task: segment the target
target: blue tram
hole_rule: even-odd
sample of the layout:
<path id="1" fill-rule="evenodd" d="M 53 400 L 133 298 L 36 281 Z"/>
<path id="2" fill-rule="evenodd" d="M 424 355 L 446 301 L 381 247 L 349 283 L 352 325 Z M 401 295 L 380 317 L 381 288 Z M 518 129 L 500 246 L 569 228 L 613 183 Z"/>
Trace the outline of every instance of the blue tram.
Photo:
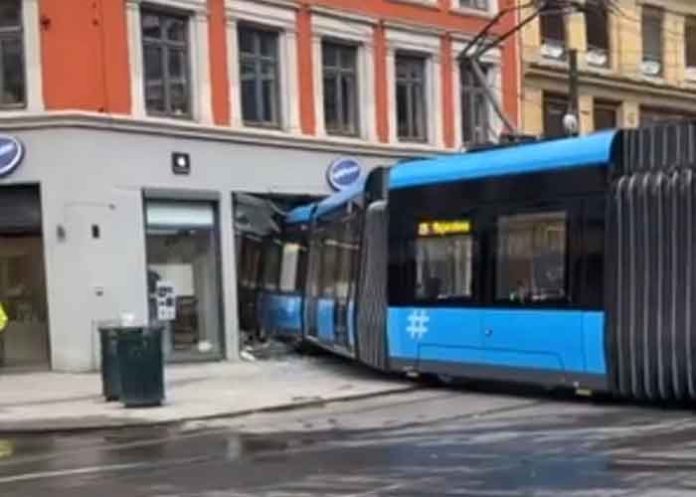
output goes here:
<path id="1" fill-rule="evenodd" d="M 268 305 L 270 329 L 299 337 L 382 370 L 522 382 L 610 392 L 621 396 L 649 400 L 696 400 L 696 269 L 696 195 L 693 169 L 696 165 L 696 124 L 682 123 L 632 130 L 602 132 L 582 137 L 528 143 L 402 163 L 390 169 L 375 169 L 356 187 L 290 213 L 286 223 L 285 241 L 301 246 L 305 259 L 284 257 L 283 264 L 297 265 L 293 287 Z"/>

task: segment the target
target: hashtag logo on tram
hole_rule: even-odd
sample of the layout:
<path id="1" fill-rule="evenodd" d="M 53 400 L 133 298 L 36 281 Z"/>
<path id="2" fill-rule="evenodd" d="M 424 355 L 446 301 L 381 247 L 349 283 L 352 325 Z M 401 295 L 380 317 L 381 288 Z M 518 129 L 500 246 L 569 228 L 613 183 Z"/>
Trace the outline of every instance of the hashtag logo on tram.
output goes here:
<path id="1" fill-rule="evenodd" d="M 429 332 L 428 325 L 430 318 L 425 310 L 414 310 L 408 317 L 409 326 L 406 329 L 412 339 L 417 340 L 421 340 L 425 334 Z"/>

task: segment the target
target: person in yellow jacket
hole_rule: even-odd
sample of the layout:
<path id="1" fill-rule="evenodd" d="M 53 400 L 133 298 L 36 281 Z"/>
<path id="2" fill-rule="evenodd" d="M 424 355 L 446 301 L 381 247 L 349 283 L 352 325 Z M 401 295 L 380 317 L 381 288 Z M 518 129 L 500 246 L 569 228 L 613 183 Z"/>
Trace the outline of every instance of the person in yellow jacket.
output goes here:
<path id="1" fill-rule="evenodd" d="M 8 325 L 9 319 L 5 311 L 3 304 L 0 301 L 0 366 L 2 366 L 4 362 L 4 332 Z"/>

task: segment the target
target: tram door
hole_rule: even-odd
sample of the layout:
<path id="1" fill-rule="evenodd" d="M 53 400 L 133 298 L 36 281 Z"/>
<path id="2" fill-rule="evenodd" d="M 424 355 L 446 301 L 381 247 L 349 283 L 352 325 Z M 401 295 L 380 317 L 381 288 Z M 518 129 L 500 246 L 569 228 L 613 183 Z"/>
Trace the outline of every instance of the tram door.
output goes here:
<path id="1" fill-rule="evenodd" d="M 337 246 L 335 292 L 334 326 L 335 334 L 335 344 L 352 353 L 355 343 L 355 304 L 356 288 L 358 277 L 358 260 L 359 254 L 358 231 L 358 218 L 355 214 L 341 221 L 336 230 L 337 238 L 336 242 Z"/>
<path id="2" fill-rule="evenodd" d="M 320 295 L 320 270 L 322 254 L 321 232 L 314 231 L 308 244 L 309 256 L 306 282 L 305 287 L 305 298 L 303 304 L 303 325 L 304 327 L 303 332 L 305 336 L 316 339 L 318 336 L 317 303 Z"/>

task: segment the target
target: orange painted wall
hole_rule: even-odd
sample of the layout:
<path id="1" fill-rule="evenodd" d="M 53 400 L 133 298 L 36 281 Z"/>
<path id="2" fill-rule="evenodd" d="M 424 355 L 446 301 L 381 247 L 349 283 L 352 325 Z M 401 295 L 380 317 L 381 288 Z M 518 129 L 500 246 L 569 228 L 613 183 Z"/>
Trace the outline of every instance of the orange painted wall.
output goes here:
<path id="1" fill-rule="evenodd" d="M 381 23 L 374 28 L 374 38 L 375 88 L 376 128 L 379 141 L 385 143 L 389 141 L 388 102 L 387 79 L 387 51 L 384 27 Z"/>
<path id="2" fill-rule="evenodd" d="M 40 0 L 42 67 L 45 106 L 50 110 L 71 109 L 111 113 L 129 114 L 131 106 L 126 21 L 124 0 Z"/>
<path id="3" fill-rule="evenodd" d="M 314 135 L 316 130 L 315 101 L 315 96 L 313 80 L 313 69 L 312 32 L 312 20 L 310 11 L 305 5 L 298 10 L 297 17 L 297 39 L 298 61 L 299 83 L 300 93 L 299 98 L 301 127 L 303 134 Z"/>
<path id="4" fill-rule="evenodd" d="M 216 125 L 226 126 L 230 124 L 230 95 L 228 71 L 228 61 L 226 33 L 226 21 L 224 0 L 208 0 L 209 18 L 209 34 L 210 60 L 213 120 Z"/>
<path id="5" fill-rule="evenodd" d="M 452 41 L 450 36 L 444 36 L 441 40 L 441 78 L 442 82 L 443 132 L 444 142 L 446 147 L 454 147 L 455 139 L 455 131 L 454 114 L 453 110 L 455 105 L 454 101 L 452 51 Z"/>

